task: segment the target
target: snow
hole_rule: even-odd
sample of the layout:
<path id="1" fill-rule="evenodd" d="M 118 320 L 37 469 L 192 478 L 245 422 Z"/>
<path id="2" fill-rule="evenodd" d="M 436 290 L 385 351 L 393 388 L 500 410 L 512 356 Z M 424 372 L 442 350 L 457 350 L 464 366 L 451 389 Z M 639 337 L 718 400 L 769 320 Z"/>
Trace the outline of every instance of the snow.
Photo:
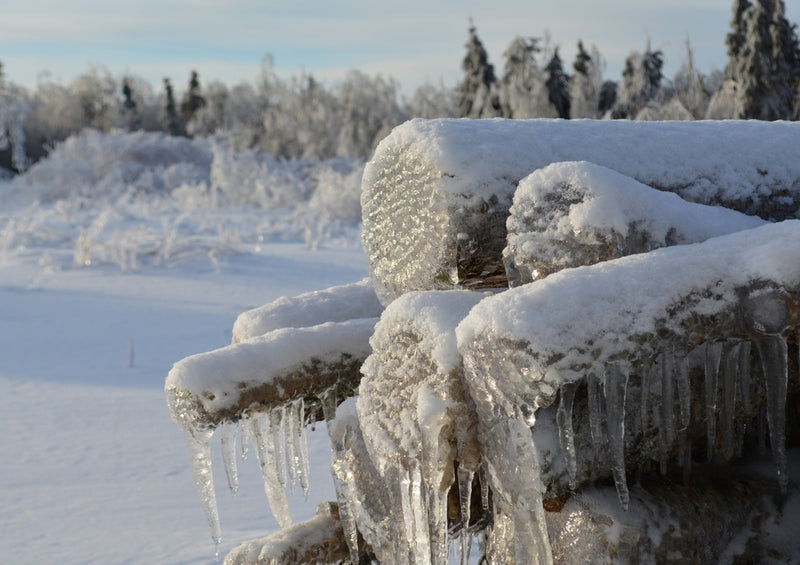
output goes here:
<path id="1" fill-rule="evenodd" d="M 507 270 L 515 269 L 521 271 L 517 277 L 509 273 L 511 284 L 534 280 L 566 267 L 592 264 L 624 255 L 649 251 L 663 246 L 699 242 L 712 237 L 765 225 L 765 220 L 725 208 L 688 202 L 674 193 L 656 190 L 611 169 L 582 161 L 554 163 L 536 171 L 520 181 L 509 212 L 507 245 L 503 255 Z"/>
<path id="2" fill-rule="evenodd" d="M 0 463 L 0 555 L 8 563 L 121 564 L 193 564 L 214 562 L 214 548 L 193 481 L 189 457 L 180 429 L 171 421 L 164 398 L 164 379 L 174 362 L 194 354 L 223 347 L 231 342 L 231 328 L 238 314 L 274 300 L 364 279 L 368 268 L 357 240 L 358 224 L 349 220 L 319 242 L 320 250 L 312 251 L 293 219 L 305 200 L 299 198 L 287 208 L 249 209 L 223 203 L 198 209 L 163 187 L 189 186 L 190 166 L 164 167 L 158 157 L 197 160 L 206 153 L 204 142 L 131 135 L 85 133 L 73 154 L 62 148 L 15 181 L 0 180 L 0 336 L 0 379 L 5 456 Z M 251 449 L 247 460 L 238 462 L 240 495 L 228 496 L 224 472 L 215 477 L 222 528 L 221 556 L 240 543 L 279 530 L 264 498 L 259 466 Z M 310 493 L 307 500 L 300 487 L 286 497 L 295 522 L 313 517 L 317 502 L 336 499 L 330 475 L 330 448 L 325 430 L 308 431 L 310 458 Z M 89 267 L 74 261 L 81 233 L 90 234 Z M 211 451 L 215 469 L 224 469 L 217 449 Z M 93 221 L 105 217 L 103 228 L 90 232 Z M 225 234 L 235 228 L 238 232 L 234 246 Z M 138 176 L 123 178 L 123 170 L 135 170 Z M 173 253 L 163 252 L 170 237 Z M 136 262 L 118 261 L 125 253 Z"/>

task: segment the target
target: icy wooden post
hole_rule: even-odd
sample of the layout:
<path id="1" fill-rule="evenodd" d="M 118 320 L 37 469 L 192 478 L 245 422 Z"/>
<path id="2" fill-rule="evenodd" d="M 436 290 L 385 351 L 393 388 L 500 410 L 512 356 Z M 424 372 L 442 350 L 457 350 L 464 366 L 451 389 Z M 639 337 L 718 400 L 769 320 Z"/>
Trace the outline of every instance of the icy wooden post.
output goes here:
<path id="1" fill-rule="evenodd" d="M 686 122 L 658 123 L 619 121 L 413 120 L 397 128 L 379 144 L 373 159 L 366 166 L 362 185 L 363 243 L 378 296 L 385 304 L 407 291 L 460 288 L 503 287 L 507 285 L 501 254 L 506 244 L 506 218 L 518 181 L 536 170 L 559 161 L 586 161 L 614 170 L 653 188 L 676 193 L 690 201 L 720 205 L 772 220 L 794 217 L 800 207 L 800 161 L 796 157 L 796 147 L 800 146 L 800 123 L 735 122 Z"/>

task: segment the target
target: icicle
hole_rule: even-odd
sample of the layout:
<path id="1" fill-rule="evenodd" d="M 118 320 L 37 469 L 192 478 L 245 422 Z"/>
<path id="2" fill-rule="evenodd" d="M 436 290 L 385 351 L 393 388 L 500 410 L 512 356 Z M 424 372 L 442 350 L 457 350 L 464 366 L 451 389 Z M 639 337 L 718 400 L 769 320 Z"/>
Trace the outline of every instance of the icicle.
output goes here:
<path id="1" fill-rule="evenodd" d="M 591 435 L 595 449 L 598 454 L 602 453 L 604 442 L 604 434 L 602 428 L 603 407 L 602 402 L 602 392 L 600 388 L 602 382 L 600 378 L 593 373 L 588 373 L 587 378 L 588 403 L 590 427 Z"/>
<path id="2" fill-rule="evenodd" d="M 285 408 L 281 406 L 270 410 L 270 426 L 273 437 L 273 444 L 275 447 L 276 469 L 279 483 L 285 488 L 287 483 L 286 437 L 284 430 L 284 424 Z"/>
<path id="3" fill-rule="evenodd" d="M 689 376 L 687 355 L 684 348 L 676 352 L 673 364 L 673 374 L 679 402 L 680 426 L 684 431 L 690 426 L 691 420 L 691 386 Z"/>
<path id="4" fill-rule="evenodd" d="M 270 427 L 270 414 L 256 414 L 249 419 L 251 436 L 255 444 L 257 458 L 261 469 L 265 492 L 271 511 L 282 528 L 289 526 L 292 522 L 291 516 L 285 492 L 279 481 L 278 477 L 272 431 Z"/>
<path id="5" fill-rule="evenodd" d="M 428 513 L 428 520 L 431 552 L 430 557 L 432 564 L 447 563 L 449 544 L 447 512 L 447 505 L 448 491 L 431 490 L 426 489 Z"/>
<path id="6" fill-rule="evenodd" d="M 569 382 L 564 384 L 560 388 L 560 399 L 557 414 L 557 421 L 559 432 L 559 438 L 562 449 L 564 453 L 568 472 L 570 477 L 570 488 L 574 490 L 576 487 L 577 467 L 572 415 L 575 393 L 577 386 L 577 382 Z"/>
<path id="7" fill-rule="evenodd" d="M 331 387 L 322 393 L 320 398 L 322 406 L 324 418 L 326 422 L 332 421 L 336 417 L 337 397 L 335 387 Z"/>
<path id="8" fill-rule="evenodd" d="M 295 443 L 296 430 L 297 426 L 297 402 L 291 402 L 285 410 L 285 419 L 283 423 L 284 438 L 287 453 L 289 481 L 291 485 L 291 492 L 294 493 L 294 488 L 297 482 L 298 476 L 298 461 Z"/>
<path id="9" fill-rule="evenodd" d="M 663 476 L 667 471 L 668 451 L 670 446 L 674 443 L 676 434 L 675 425 L 674 393 L 673 364 L 674 360 L 671 351 L 662 355 L 660 359 L 661 373 L 661 392 L 660 397 L 661 417 L 660 419 L 661 423 L 659 436 L 660 452 L 660 471 Z"/>
<path id="10" fill-rule="evenodd" d="M 481 490 L 481 510 L 485 512 L 489 507 L 489 480 L 488 473 L 486 469 L 485 465 L 481 465 L 479 473 L 479 478 Z"/>
<path id="11" fill-rule="evenodd" d="M 191 431 L 185 430 L 187 445 L 189 449 L 195 481 L 204 511 L 210 528 L 210 533 L 217 552 L 222 538 L 221 529 L 214 487 L 210 450 L 210 441 L 213 434 L 213 429 L 196 429 Z"/>
<path id="12" fill-rule="evenodd" d="M 355 452 L 352 448 L 353 430 L 349 425 L 345 425 L 341 438 L 330 437 L 333 451 L 333 460 L 332 464 L 333 478 L 339 509 L 339 515 L 347 545 L 349 549 L 351 563 L 359 563 L 358 531 L 354 514 L 350 506 L 350 500 L 355 499 L 352 495 L 354 479 L 352 469 L 352 462 Z M 300 422 L 304 422 L 301 417 Z"/>
<path id="13" fill-rule="evenodd" d="M 471 517 L 471 509 L 472 487 L 474 476 L 474 472 L 459 464 L 457 471 L 457 483 L 459 495 L 459 505 L 463 532 L 468 530 Z"/>
<path id="14" fill-rule="evenodd" d="M 739 389 L 745 413 L 750 414 L 751 404 L 751 342 L 748 340 L 740 342 L 738 365 L 737 372 Z"/>
<path id="15" fill-rule="evenodd" d="M 705 370 L 705 389 L 707 436 L 707 457 L 709 461 L 713 459 L 716 441 L 716 404 L 718 388 L 718 379 L 720 360 L 722 352 L 722 342 L 706 342 Z"/>
<path id="16" fill-rule="evenodd" d="M 756 342 L 763 370 L 767 397 L 767 411 L 766 416 L 770 434 L 770 444 L 777 467 L 778 481 L 782 492 L 786 493 L 788 486 L 787 463 L 785 441 L 786 443 L 786 404 L 788 377 L 787 345 L 786 338 L 780 335 L 774 335 L 757 340 Z"/>
<path id="17" fill-rule="evenodd" d="M 642 371 L 641 404 L 640 408 L 641 412 L 641 428 L 643 433 L 646 434 L 649 428 L 650 415 L 648 411 L 649 403 L 650 388 L 655 381 L 660 367 L 656 361 L 651 366 L 645 370 Z"/>
<path id="18" fill-rule="evenodd" d="M 236 437 L 239 432 L 239 423 L 225 421 L 220 427 L 220 440 L 222 457 L 228 485 L 232 493 L 236 494 L 238 490 L 238 473 L 236 443 Z"/>
<path id="19" fill-rule="evenodd" d="M 249 426 L 248 422 L 249 416 L 244 416 L 239 427 L 240 431 L 240 440 L 241 460 L 247 460 L 249 438 Z"/>
<path id="20" fill-rule="evenodd" d="M 470 556 L 472 543 L 472 534 L 465 530 L 462 530 L 460 540 L 460 565 L 468 565 L 470 560 Z"/>
<path id="21" fill-rule="evenodd" d="M 173 388 L 167 388 L 166 393 L 168 406 L 172 418 L 183 431 L 190 457 L 194 478 L 202 506 L 210 528 L 210 534 L 214 542 L 217 557 L 222 537 L 214 486 L 210 444 L 214 429 L 200 424 L 193 399 L 188 395 L 182 394 Z"/>
<path id="22" fill-rule="evenodd" d="M 726 459 L 733 457 L 735 450 L 735 414 L 736 392 L 737 373 L 740 363 L 740 341 L 730 340 L 726 346 L 721 372 L 723 403 L 722 435 L 723 445 L 723 452 Z"/>
<path id="23" fill-rule="evenodd" d="M 308 444 L 305 425 L 305 410 L 304 401 L 302 398 L 296 402 L 297 419 L 297 423 L 294 429 L 295 437 L 294 442 L 297 454 L 297 469 L 299 482 L 306 496 L 308 496 L 309 490 L 309 478 L 310 472 L 309 465 Z"/>
<path id="24" fill-rule="evenodd" d="M 607 364 L 604 391 L 606 403 L 608 441 L 612 459 L 612 471 L 620 502 L 624 511 L 628 510 L 629 494 L 627 484 L 625 464 L 624 443 L 625 404 L 627 385 L 629 377 L 629 367 L 625 364 L 616 362 Z"/>

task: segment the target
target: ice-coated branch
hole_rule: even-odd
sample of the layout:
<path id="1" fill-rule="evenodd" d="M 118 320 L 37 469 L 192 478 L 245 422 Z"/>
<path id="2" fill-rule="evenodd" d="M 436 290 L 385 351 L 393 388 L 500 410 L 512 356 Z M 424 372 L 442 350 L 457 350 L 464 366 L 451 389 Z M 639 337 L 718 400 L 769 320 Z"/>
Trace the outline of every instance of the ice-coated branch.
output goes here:
<path id="1" fill-rule="evenodd" d="M 362 185 L 363 245 L 369 259 L 371 275 L 381 302 L 387 303 L 406 291 L 454 288 L 505 287 L 506 280 L 501 253 L 506 244 L 506 220 L 517 183 L 532 172 L 557 161 L 585 161 L 614 170 L 648 186 L 675 193 L 692 202 L 720 205 L 773 221 L 796 217 L 800 204 L 800 164 L 793 150 L 800 144 L 800 124 L 757 122 L 665 122 L 516 120 L 414 120 L 397 128 L 379 144 L 373 159 L 366 166 Z"/>

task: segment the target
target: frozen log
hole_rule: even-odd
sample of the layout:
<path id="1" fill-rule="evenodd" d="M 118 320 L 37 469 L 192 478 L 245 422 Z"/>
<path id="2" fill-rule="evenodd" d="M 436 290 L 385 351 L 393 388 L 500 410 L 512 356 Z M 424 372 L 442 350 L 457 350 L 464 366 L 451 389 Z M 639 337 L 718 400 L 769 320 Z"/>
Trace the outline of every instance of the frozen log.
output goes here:
<path id="1" fill-rule="evenodd" d="M 521 180 L 515 193 L 507 223 L 508 235 L 503 255 L 510 286 L 518 286 L 549 275 L 562 269 L 598 263 L 608 260 L 672 245 L 694 243 L 767 224 L 766 220 L 722 207 L 692 203 L 673 193 L 656 190 L 608 168 L 583 161 L 554 163 L 538 170 Z"/>
<path id="2" fill-rule="evenodd" d="M 281 526 L 286 527 L 292 522 L 284 491 L 289 473 L 308 491 L 308 462 L 305 428 L 307 423 L 322 419 L 326 411 L 334 410 L 338 399 L 345 399 L 354 395 L 361 378 L 360 367 L 369 353 L 369 338 L 377 321 L 373 318 L 326 323 L 311 327 L 282 329 L 210 352 L 190 356 L 175 364 L 166 379 L 165 393 L 172 418 L 184 432 L 200 497 L 210 526 L 212 539 L 219 545 L 221 531 L 211 466 L 210 443 L 215 429 L 221 428 L 220 439 L 229 487 L 235 491 L 238 486 L 235 446 L 236 434 L 231 432 L 231 423 L 240 422 L 234 430 L 243 429 L 252 440 L 263 476 L 265 492 L 272 511 Z"/>
<path id="3" fill-rule="evenodd" d="M 515 533 L 506 551 L 532 559 L 543 556 L 541 548 L 528 556 L 530 541 L 519 535 L 520 529 L 535 540 L 537 525 L 545 524 L 538 509 L 544 499 L 597 478 L 602 471 L 614 478 L 621 507 L 628 508 L 630 496 L 626 472 L 656 464 L 666 473 L 668 461 L 675 460 L 688 472 L 701 444 L 710 457 L 735 458 L 752 438 L 764 411 L 777 470 L 777 484 L 784 492 L 788 486 L 785 444 L 787 392 L 798 387 L 796 335 L 800 320 L 800 221 L 785 221 L 691 245 L 673 247 L 561 272 L 481 301 L 457 328 L 458 345 L 464 359 L 466 378 L 478 417 L 478 436 L 495 500 L 495 520 L 505 517 Z M 554 445 L 551 432 L 537 438 L 537 427 L 548 428 L 555 407 L 558 443 Z"/>
<path id="4" fill-rule="evenodd" d="M 796 217 L 800 208 L 800 163 L 795 154 L 800 142 L 800 124 L 787 122 L 673 122 L 514 120 L 413 120 L 399 127 L 380 143 L 373 158 L 366 166 L 362 187 L 363 243 L 379 298 L 386 304 L 406 291 L 507 286 L 501 253 L 506 244 L 506 221 L 517 182 L 536 170 L 559 161 L 586 161 L 609 168 L 656 189 L 674 192 L 689 201 L 723 206 L 774 221 Z"/>
<path id="5" fill-rule="evenodd" d="M 332 322 L 304 328 L 287 328 L 271 331 L 264 335 L 209 352 L 193 355 L 176 363 L 167 375 L 165 389 L 173 416 L 178 422 L 190 419 L 198 426 L 215 427 L 222 422 L 239 420 L 249 412 L 266 411 L 302 398 L 312 400 L 333 387 L 339 388 L 339 398 L 347 398 L 358 385 L 360 378 L 360 366 L 369 353 L 369 339 L 378 318 L 368 318 L 338 322 Z"/>
<path id="6" fill-rule="evenodd" d="M 367 458 L 369 466 L 366 472 L 357 467 L 350 474 L 357 483 L 367 474 L 375 475 L 370 481 L 379 483 L 381 493 L 367 494 L 367 498 L 383 496 L 387 499 L 386 516 L 364 516 L 356 509 L 355 521 L 381 563 L 446 563 L 452 514 L 448 498 L 453 484 L 458 483 L 468 509 L 470 504 L 470 491 L 480 460 L 475 434 L 475 419 L 464 384 L 461 360 L 456 347 L 454 327 L 485 294 L 468 291 L 409 293 L 392 303 L 383 314 L 371 340 L 372 352 L 365 362 L 357 403 L 358 423 L 368 458 L 358 453 L 354 458 L 358 463 Z M 384 528 L 361 528 L 360 523 L 373 524 L 384 523 Z M 358 501 L 350 501 L 351 506 L 358 508 Z"/>
<path id="7" fill-rule="evenodd" d="M 307 327 L 330 322 L 343 322 L 348 320 L 379 317 L 383 309 L 374 291 L 371 281 L 368 278 L 358 282 L 302 294 L 292 297 L 282 297 L 268 304 L 241 313 L 234 322 L 232 341 L 238 343 L 277 329 Z"/>
<path id="8" fill-rule="evenodd" d="M 345 542 L 338 510 L 335 504 L 324 502 L 317 507 L 315 516 L 304 522 L 293 525 L 269 536 L 249 541 L 233 549 L 225 558 L 224 565 L 333 565 L 347 562 L 349 555 L 348 548 Z"/>

